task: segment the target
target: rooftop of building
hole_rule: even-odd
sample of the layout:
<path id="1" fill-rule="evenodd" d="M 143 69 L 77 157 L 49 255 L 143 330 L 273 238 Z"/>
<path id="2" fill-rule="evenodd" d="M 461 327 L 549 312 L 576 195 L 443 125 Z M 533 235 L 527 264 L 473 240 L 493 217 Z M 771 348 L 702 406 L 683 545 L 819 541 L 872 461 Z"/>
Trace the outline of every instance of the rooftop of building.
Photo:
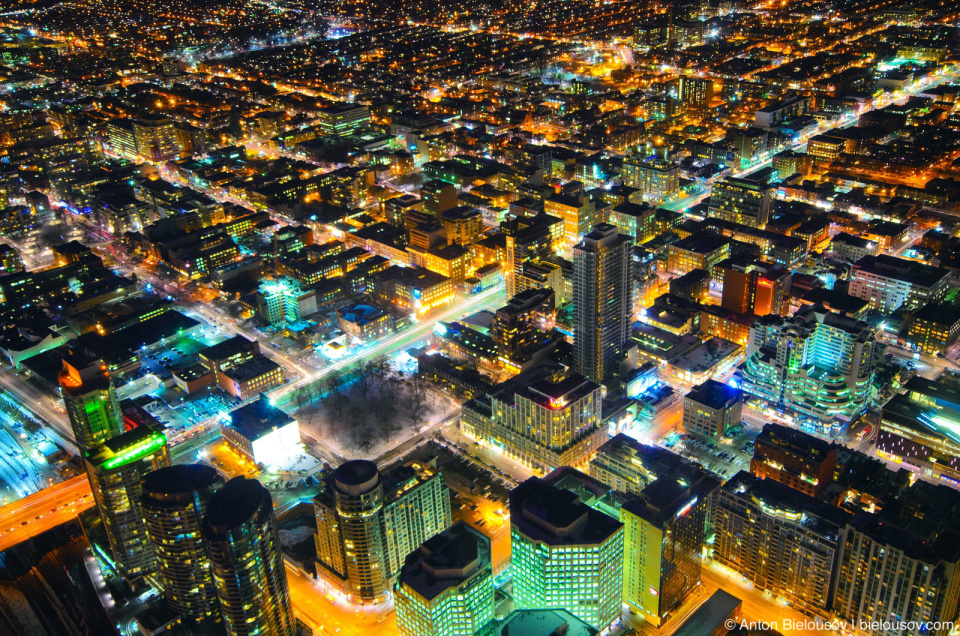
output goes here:
<path id="1" fill-rule="evenodd" d="M 481 633 L 481 636 L 597 636 L 600 631 L 565 610 L 557 609 L 547 610 L 514 610 L 502 621 L 491 621 Z"/>
<path id="2" fill-rule="evenodd" d="M 221 482 L 220 474 L 212 467 L 205 464 L 175 464 L 147 473 L 142 480 L 143 491 L 145 497 L 150 497 L 154 504 L 167 501 L 171 503 L 182 499 L 184 495 L 191 496 L 196 492 L 211 489 Z"/>
<path id="3" fill-rule="evenodd" d="M 438 273 L 419 267 L 407 267 L 391 266 L 380 275 L 381 279 L 395 281 L 407 286 L 422 289 L 433 287 L 445 283 L 451 279 Z"/>
<path id="4" fill-rule="evenodd" d="M 613 211 L 617 213 L 629 216 L 638 217 L 654 214 L 654 209 L 647 203 L 633 203 L 628 201 L 624 201 L 613 208 Z"/>
<path id="5" fill-rule="evenodd" d="M 960 492 L 944 484 L 934 484 L 919 480 L 902 492 L 896 505 L 887 505 L 878 513 L 863 512 L 856 514 L 850 522 L 851 526 L 878 542 L 903 552 L 905 557 L 918 559 L 930 564 L 955 563 L 960 560 L 960 532 L 957 528 L 960 523 Z"/>
<path id="6" fill-rule="evenodd" d="M 817 305 L 821 305 L 826 309 L 851 316 L 861 314 L 869 305 L 869 300 L 858 298 L 842 292 L 837 289 L 828 289 L 825 287 L 816 287 L 805 293 L 802 298 L 802 302 Z"/>
<path id="7" fill-rule="evenodd" d="M 708 379 L 703 383 L 693 387 L 686 396 L 686 399 L 696 402 L 712 409 L 721 409 L 735 402 L 742 400 L 744 392 L 739 389 L 712 379 Z"/>
<path id="8" fill-rule="evenodd" d="M 673 632 L 674 636 L 702 636 L 717 633 L 723 622 L 736 613 L 737 609 L 742 605 L 742 600 L 723 590 L 717 589 L 708 600 L 704 603 Z"/>
<path id="9" fill-rule="evenodd" d="M 477 218 L 481 218 L 482 216 L 481 212 L 472 206 L 459 206 L 443 211 L 440 216 L 442 220 L 453 222 Z"/>
<path id="10" fill-rule="evenodd" d="M 710 253 L 720 249 L 729 244 L 731 240 L 715 232 L 698 232 L 680 240 L 670 245 L 670 249 L 689 251 L 702 254 Z"/>
<path id="11" fill-rule="evenodd" d="M 820 500 L 772 479 L 761 479 L 746 471 L 740 471 L 720 487 L 720 491 L 739 497 L 745 497 L 760 504 L 772 514 L 781 514 L 794 519 L 799 524 L 819 532 L 826 538 L 831 537 L 835 540 L 839 539 L 844 526 L 852 517 L 851 513 Z"/>
<path id="12" fill-rule="evenodd" d="M 224 375 L 237 382 L 244 382 L 262 376 L 275 370 L 280 369 L 280 365 L 263 354 L 258 354 L 245 361 L 224 371 Z"/>
<path id="13" fill-rule="evenodd" d="M 254 441 L 276 429 L 295 422 L 293 418 L 280 409 L 272 405 L 266 395 L 262 394 L 258 399 L 236 409 L 229 413 L 231 427 L 248 440 Z"/>
<path id="14" fill-rule="evenodd" d="M 581 502 L 579 497 L 573 492 L 561 489 L 540 478 L 531 477 L 510 492 L 511 525 L 531 540 L 553 546 L 596 545 L 606 542 L 622 529 L 621 523 L 601 512 L 593 509 Z"/>
<path id="15" fill-rule="evenodd" d="M 622 463 L 629 463 L 632 469 L 646 473 L 647 479 L 652 480 L 664 475 L 673 474 L 682 471 L 698 471 L 699 467 L 696 463 L 676 453 L 658 446 L 644 444 L 625 434 L 620 433 L 603 444 L 597 451 L 594 461 L 605 463 L 606 458 L 614 459 Z"/>
<path id="16" fill-rule="evenodd" d="M 349 322 L 362 325 L 367 324 L 376 320 L 383 316 L 385 312 L 379 308 L 373 305 L 361 303 L 339 308 L 337 311 L 338 316 Z"/>
<path id="17" fill-rule="evenodd" d="M 891 278 L 924 287 L 929 287 L 950 276 L 950 270 L 892 256 L 883 254 L 877 256 L 865 255 L 854 264 L 854 277 L 857 270 L 883 277 Z"/>
<path id="18" fill-rule="evenodd" d="M 834 444 L 808 434 L 796 429 L 775 423 L 766 423 L 755 441 L 755 455 L 760 447 L 765 446 L 776 447 L 813 462 L 822 462 L 832 453 L 836 457 L 836 448 Z"/>
<path id="19" fill-rule="evenodd" d="M 268 490 L 256 480 L 238 476 L 230 480 L 211 497 L 203 521 L 203 535 L 216 540 L 223 540 L 234 530 L 251 520 L 259 523 L 267 516 L 273 514 L 272 498 Z"/>
<path id="20" fill-rule="evenodd" d="M 419 548 L 407 555 L 399 577 L 399 584 L 410 588 L 429 602 L 444 592 L 457 587 L 475 575 L 479 571 L 485 570 L 490 577 L 491 549 L 490 540 L 481 533 L 462 521 L 458 521 L 447 529 L 424 542 Z"/>
<path id="21" fill-rule="evenodd" d="M 952 304 L 940 304 L 928 303 L 912 315 L 914 319 L 941 325 L 946 325 L 951 327 L 960 321 L 960 308 Z"/>
<path id="22" fill-rule="evenodd" d="M 730 356 L 735 355 L 742 347 L 737 343 L 718 337 L 712 337 L 677 357 L 668 361 L 670 365 L 679 369 L 695 373 L 709 370 Z"/>
<path id="23" fill-rule="evenodd" d="M 86 454 L 86 459 L 89 464 L 98 469 L 105 470 L 115 469 L 152 454 L 167 445 L 166 438 L 162 431 L 148 426 L 141 426 L 124 432 L 88 450 Z"/>
<path id="24" fill-rule="evenodd" d="M 560 409 L 598 390 L 600 386 L 578 373 L 561 371 L 547 365 L 540 365 L 513 378 L 499 385 L 496 394 L 498 398 L 502 397 L 504 401 L 512 404 L 516 396 L 523 397 L 551 409 Z"/>

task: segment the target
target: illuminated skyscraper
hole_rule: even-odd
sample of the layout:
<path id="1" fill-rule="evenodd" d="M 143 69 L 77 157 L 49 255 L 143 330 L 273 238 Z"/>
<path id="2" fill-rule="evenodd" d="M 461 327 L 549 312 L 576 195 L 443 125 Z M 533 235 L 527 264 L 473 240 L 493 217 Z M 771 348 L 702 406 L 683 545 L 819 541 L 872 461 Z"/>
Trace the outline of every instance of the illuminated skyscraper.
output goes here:
<path id="1" fill-rule="evenodd" d="M 393 579 L 400 571 L 404 558 L 426 540 L 447 528 L 451 522 L 450 501 L 439 472 L 433 465 L 423 462 L 411 462 L 381 473 L 372 461 L 354 460 L 342 464 L 329 479 L 314 500 L 318 531 L 315 535 L 319 565 L 322 575 L 346 594 L 359 602 L 376 602 L 386 597 Z"/>
<path id="2" fill-rule="evenodd" d="M 630 334 L 632 299 L 632 246 L 628 236 L 619 234 L 615 225 L 597 224 L 574 249 L 573 283 L 575 311 L 574 320 L 574 367 L 589 379 L 599 383 L 609 380 L 615 374 Z"/>
<path id="3" fill-rule="evenodd" d="M 155 551 L 148 538 L 141 508 L 142 480 L 147 473 L 171 465 L 166 438 L 163 433 L 149 426 L 140 426 L 95 446 L 86 452 L 86 468 L 92 491 L 108 538 L 116 569 L 124 578 L 131 581 L 156 570 Z"/>
<path id="4" fill-rule="evenodd" d="M 201 533 L 201 523 L 210 499 L 223 482 L 216 469 L 198 463 L 165 467 L 147 474 L 143 479 L 141 509 L 144 516 L 147 534 L 156 552 L 158 569 L 168 607 L 186 620 L 196 622 L 219 621 L 219 609 L 208 558 L 204 548 Z"/>
<path id="5" fill-rule="evenodd" d="M 617 492 L 607 499 L 619 505 L 618 518 L 624 525 L 623 554 L 623 603 L 653 625 L 660 626 L 699 583 L 701 570 L 701 551 L 704 544 L 706 516 L 719 481 L 698 464 L 666 449 L 642 444 L 623 434 L 619 434 L 601 447 L 590 464 L 591 475 L 609 485 Z"/>
<path id="6" fill-rule="evenodd" d="M 623 555 L 624 541 L 623 524 L 609 516 L 582 503 L 578 495 L 569 490 L 561 489 L 537 477 L 532 477 L 513 490 L 510 495 L 512 565 L 514 582 L 514 598 L 518 609 L 564 609 L 598 629 L 603 630 L 621 615 Z"/>
<path id="7" fill-rule="evenodd" d="M 661 476 L 620 508 L 620 519 L 624 526 L 623 601 L 649 623 L 659 627 L 700 582 L 702 549 L 704 544 L 705 524 L 711 493 L 720 483 L 699 467 L 682 466 L 689 469 Z"/>
<path id="8" fill-rule="evenodd" d="M 285 569 L 271 495 L 258 481 L 241 477 L 232 478 L 211 497 L 203 520 L 201 533 L 208 557 L 227 636 L 292 636 L 296 632 Z"/>
<path id="9" fill-rule="evenodd" d="M 395 592 L 397 623 L 401 636 L 474 636 L 493 618 L 494 594 L 490 539 L 461 521 L 422 544 L 419 549 L 407 556 Z"/>
<path id="10" fill-rule="evenodd" d="M 59 377 L 61 392 L 77 445 L 81 454 L 119 434 L 121 430 L 121 417 L 114 390 L 105 366 L 99 361 L 81 361 L 72 356 L 69 360 L 64 360 Z"/>

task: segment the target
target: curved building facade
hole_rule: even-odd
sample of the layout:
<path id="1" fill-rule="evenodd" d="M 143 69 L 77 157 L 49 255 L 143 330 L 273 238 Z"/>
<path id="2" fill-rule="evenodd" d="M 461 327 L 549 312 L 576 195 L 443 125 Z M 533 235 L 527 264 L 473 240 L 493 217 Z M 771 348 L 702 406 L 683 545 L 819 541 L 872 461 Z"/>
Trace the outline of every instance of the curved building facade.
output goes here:
<path id="1" fill-rule="evenodd" d="M 147 474 L 142 481 L 141 508 L 148 536 L 156 551 L 158 571 L 163 584 L 165 601 L 170 609 L 187 620 L 197 622 L 219 621 L 219 608 L 210 566 L 201 535 L 201 523 L 210 499 L 223 482 L 216 470 L 208 466 L 197 464 L 168 466 Z"/>
<path id="2" fill-rule="evenodd" d="M 383 490 L 381 477 L 375 463 L 363 460 L 352 460 L 338 467 L 334 475 L 335 499 L 344 551 L 346 571 L 352 594 L 362 600 L 378 600 L 385 596 L 389 588 L 389 576 L 385 559 L 383 529 L 380 512 L 383 506 Z"/>
<path id="3" fill-rule="evenodd" d="M 211 497 L 202 524 L 202 537 L 210 562 L 212 575 L 226 633 L 230 636 L 292 636 L 296 632 L 276 521 L 269 492 L 257 481 L 239 476 L 230 480 Z"/>

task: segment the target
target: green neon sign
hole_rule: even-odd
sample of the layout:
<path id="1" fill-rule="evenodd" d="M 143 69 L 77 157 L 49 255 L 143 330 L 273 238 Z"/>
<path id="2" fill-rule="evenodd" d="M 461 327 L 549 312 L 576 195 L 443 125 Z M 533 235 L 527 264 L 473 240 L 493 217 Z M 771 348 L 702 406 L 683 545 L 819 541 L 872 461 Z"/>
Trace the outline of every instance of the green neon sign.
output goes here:
<path id="1" fill-rule="evenodd" d="M 115 456 L 104 462 L 103 469 L 108 470 L 128 464 L 150 454 L 165 445 L 167 439 L 161 434 L 153 434 L 137 443 L 127 447 L 122 450 Z"/>

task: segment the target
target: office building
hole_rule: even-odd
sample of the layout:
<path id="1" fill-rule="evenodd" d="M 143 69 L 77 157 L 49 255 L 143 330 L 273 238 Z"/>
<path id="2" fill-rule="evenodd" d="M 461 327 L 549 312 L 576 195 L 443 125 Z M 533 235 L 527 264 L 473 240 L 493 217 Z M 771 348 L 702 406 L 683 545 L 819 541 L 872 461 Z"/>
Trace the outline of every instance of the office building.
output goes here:
<path id="1" fill-rule="evenodd" d="M 632 260 L 633 250 L 629 237 L 619 234 L 615 225 L 597 224 L 574 249 L 573 285 L 574 295 L 574 365 L 576 370 L 592 381 L 600 383 L 610 380 L 617 372 L 629 337 L 632 320 L 633 300 Z"/>
<path id="2" fill-rule="evenodd" d="M 908 347 L 922 352 L 928 355 L 943 355 L 955 345 L 960 335 L 960 310 L 954 305 L 945 303 L 941 304 L 930 303 L 913 313 L 907 318 L 899 336 L 900 341 Z"/>
<path id="3" fill-rule="evenodd" d="M 788 149 L 777 154 L 773 158 L 772 166 L 777 180 L 783 181 L 794 175 L 798 174 L 805 177 L 810 175 L 812 168 L 813 159 L 807 154 Z"/>
<path id="4" fill-rule="evenodd" d="M 315 291 L 305 287 L 295 279 L 284 277 L 262 282 L 256 295 L 256 316 L 264 325 L 279 326 L 297 322 L 301 317 L 313 314 L 318 310 Z"/>
<path id="5" fill-rule="evenodd" d="M 729 429 L 741 424 L 742 417 L 743 391 L 712 379 L 708 379 L 703 383 L 693 387 L 684 398 L 683 411 L 683 427 L 689 433 L 716 439 L 723 437 Z"/>
<path id="6" fill-rule="evenodd" d="M 876 442 L 877 455 L 884 459 L 891 460 L 914 472 L 928 475 L 960 488 L 960 397 L 960 388 L 948 375 L 933 381 L 917 375 L 909 379 L 904 387 L 905 391 L 895 395 L 882 407 L 881 420 Z"/>
<path id="7" fill-rule="evenodd" d="M 859 236 L 855 236 L 844 232 L 840 232 L 831 239 L 829 250 L 833 254 L 835 258 L 851 263 L 855 263 L 866 256 L 876 256 L 879 252 L 880 247 L 878 243 Z"/>
<path id="8" fill-rule="evenodd" d="M 180 147 L 173 121 L 164 115 L 147 115 L 133 122 L 133 132 L 139 157 L 144 161 L 163 162 L 177 158 L 180 152 Z"/>
<path id="9" fill-rule="evenodd" d="M 698 108 L 709 107 L 713 101 L 714 95 L 714 80 L 711 78 L 701 78 L 686 76 L 682 76 L 677 79 L 677 97 L 681 102 L 690 106 Z"/>
<path id="10" fill-rule="evenodd" d="M 156 571 L 155 550 L 148 537 L 141 508 L 142 480 L 147 473 L 171 465 L 165 434 L 147 425 L 143 425 L 121 434 L 90 448 L 85 455 L 85 465 L 92 492 L 100 514 L 113 558 L 113 567 L 126 580 L 132 582 Z"/>
<path id="11" fill-rule="evenodd" d="M 623 184 L 641 191 L 643 200 L 656 204 L 665 202 L 679 193 L 679 166 L 675 163 L 664 161 L 654 158 L 644 158 L 636 156 L 631 156 L 623 160 Z"/>
<path id="12" fill-rule="evenodd" d="M 519 293 L 510 299 L 507 304 L 496 311 L 491 329 L 491 334 L 500 352 L 504 355 L 526 351 L 539 347 L 547 343 L 556 320 L 555 292 L 549 289 L 530 289 Z"/>
<path id="13" fill-rule="evenodd" d="M 364 343 L 379 339 L 389 334 L 393 328 L 393 320 L 391 314 L 372 304 L 359 303 L 337 308 L 337 325 L 352 343 Z"/>
<path id="14" fill-rule="evenodd" d="M 275 465 L 290 456 L 300 452 L 300 434 L 297 420 L 278 407 L 273 406 L 265 393 L 260 393 L 260 398 L 228 412 L 229 423 L 224 423 L 221 428 L 222 438 L 226 445 L 243 459 L 257 465 Z"/>
<path id="15" fill-rule="evenodd" d="M 837 463 L 837 447 L 833 444 L 784 425 L 769 422 L 755 439 L 754 455 L 751 460 L 750 472 L 758 478 L 776 481 L 813 497 L 819 497 L 833 481 Z"/>
<path id="16" fill-rule="evenodd" d="M 126 119 L 122 120 L 111 119 L 107 122 L 106 129 L 106 141 L 115 153 L 130 161 L 135 161 L 139 160 L 137 149 L 137 141 L 132 122 Z"/>
<path id="17" fill-rule="evenodd" d="M 850 513 L 827 504 L 770 479 L 762 479 L 741 471 L 717 490 L 711 522 L 715 535 L 713 558 L 746 578 L 758 589 L 785 600 L 796 609 L 807 614 L 826 616 L 832 608 L 835 589 L 834 573 L 844 551 L 843 542 Z"/>
<path id="18" fill-rule="evenodd" d="M 641 615 L 647 623 L 660 627 L 683 601 L 700 583 L 702 550 L 704 545 L 707 516 L 712 503 L 712 493 L 719 485 L 719 481 L 698 465 L 678 461 L 673 471 L 662 473 L 620 507 L 620 521 L 624 524 L 623 601 L 632 611 Z"/>
<path id="19" fill-rule="evenodd" d="M 718 233 L 708 231 L 689 235 L 679 241 L 670 244 L 667 248 L 667 257 L 666 270 L 672 274 L 683 275 L 697 269 L 708 271 L 713 276 L 715 266 L 722 261 L 730 257 L 731 249 L 731 240 Z"/>
<path id="20" fill-rule="evenodd" d="M 902 496 L 897 505 L 887 506 L 878 514 L 859 513 L 847 523 L 840 556 L 833 609 L 837 618 L 857 626 L 857 634 L 879 636 L 895 633 L 904 636 L 948 636 L 960 611 L 958 589 L 960 585 L 960 542 L 955 531 L 959 523 L 960 493 L 946 486 L 917 481 Z M 884 622 L 905 622 L 904 626 L 886 630 Z"/>
<path id="21" fill-rule="evenodd" d="M 468 401 L 462 408 L 461 426 L 466 434 L 495 446 L 509 457 L 545 473 L 559 466 L 578 466 L 589 460 L 598 447 L 608 439 L 607 427 L 602 422 L 602 387 L 581 375 L 546 363 L 526 371 L 492 388 L 485 394 Z"/>
<path id="22" fill-rule="evenodd" d="M 769 220 L 770 209 L 773 197 L 774 188 L 761 173 L 743 177 L 725 177 L 715 184 L 712 189 L 708 211 L 708 216 L 754 228 L 763 229 Z"/>
<path id="23" fill-rule="evenodd" d="M 563 220 L 563 232 L 566 245 L 576 244 L 598 221 L 595 202 L 582 193 L 574 196 L 556 195 L 544 200 L 543 207 L 545 214 Z"/>
<path id="24" fill-rule="evenodd" d="M 105 365 L 99 360 L 82 360 L 78 355 L 73 355 L 63 361 L 63 367 L 58 378 L 65 407 L 79 452 L 83 453 L 120 434 L 122 427 L 120 414 L 114 389 Z"/>
<path id="25" fill-rule="evenodd" d="M 562 297 L 562 281 L 555 280 L 550 274 L 555 268 L 542 260 L 552 256 L 564 246 L 563 221 L 557 217 L 542 214 L 532 217 L 516 217 L 508 219 L 501 224 L 501 232 L 504 236 L 506 258 L 504 263 L 508 298 L 523 290 L 524 279 L 537 278 L 539 272 L 530 270 L 548 270 L 543 276 L 545 286 L 553 288 L 558 297 Z"/>
<path id="26" fill-rule="evenodd" d="M 825 134 L 821 134 L 810 138 L 807 145 L 807 154 L 814 158 L 818 162 L 822 164 L 828 164 L 839 157 L 846 150 L 847 140 Z"/>
<path id="27" fill-rule="evenodd" d="M 219 607 L 210 566 L 201 535 L 201 523 L 210 499 L 223 482 L 218 472 L 210 466 L 198 464 L 181 464 L 158 469 L 144 475 L 140 503 L 148 538 L 156 552 L 158 573 L 167 607 L 185 621 L 191 623 L 208 623 L 220 621 Z"/>
<path id="28" fill-rule="evenodd" d="M 458 206 L 440 212 L 440 223 L 446 232 L 448 243 L 463 246 L 471 245 L 481 239 L 484 228 L 482 214 L 478 209 L 467 206 Z"/>
<path id="29" fill-rule="evenodd" d="M 768 131 L 753 127 L 743 129 L 738 129 L 734 130 L 732 135 L 733 153 L 736 160 L 740 160 L 733 165 L 743 168 L 747 167 L 759 160 L 762 155 L 766 152 L 768 143 Z"/>
<path id="30" fill-rule="evenodd" d="M 324 105 L 317 114 L 317 127 L 322 136 L 346 137 L 354 134 L 368 127 L 370 123 L 370 114 L 368 105 L 351 103 L 330 103 Z"/>
<path id="31" fill-rule="evenodd" d="M 428 539 L 448 528 L 452 522 L 449 496 L 436 466 L 425 462 L 409 462 L 381 473 L 372 461 L 352 460 L 341 465 L 326 479 L 314 500 L 318 531 L 315 537 L 320 575 L 357 602 L 378 602 L 386 597 L 392 582 L 400 572 L 404 558 Z"/>
<path id="32" fill-rule="evenodd" d="M 770 128 L 774 127 L 792 118 L 802 115 L 809 104 L 810 98 L 805 96 L 799 96 L 795 97 L 791 97 L 780 100 L 760 109 L 755 112 L 755 125 L 759 127 Z"/>
<path id="33" fill-rule="evenodd" d="M 623 525 L 609 516 L 582 503 L 576 493 L 561 489 L 537 477 L 531 477 L 510 493 L 511 537 L 511 553 L 516 607 L 520 609 L 564 609 L 597 629 L 605 629 L 621 615 L 623 552 Z"/>
<path id="34" fill-rule="evenodd" d="M 258 635 L 295 636 L 296 625 L 291 606 L 286 572 L 271 495 L 258 481 L 240 476 L 230 480 L 210 498 L 202 523 L 201 532 L 208 557 L 225 630 L 228 636 L 251 636 Z"/>
<path id="35" fill-rule="evenodd" d="M 494 589 L 490 539 L 464 522 L 460 521 L 431 538 L 406 557 L 395 591 L 395 603 L 400 636 L 475 636 L 493 619 L 494 603 Z"/>
<path id="36" fill-rule="evenodd" d="M 423 212 L 434 218 L 440 218 L 441 214 L 458 206 L 457 188 L 449 182 L 438 180 L 431 180 L 422 184 L 420 190 L 420 194 Z"/>
<path id="37" fill-rule="evenodd" d="M 903 259 L 884 254 L 876 256 L 864 256 L 854 264 L 850 276 L 849 295 L 869 301 L 873 310 L 886 314 L 892 313 L 898 309 L 915 310 L 929 303 L 940 303 L 944 301 L 950 276 L 950 270 Z"/>
<path id="38" fill-rule="evenodd" d="M 227 393 L 241 400 L 247 400 L 282 384 L 282 367 L 266 356 L 261 354 L 256 356 L 245 362 L 236 365 L 220 374 L 220 386 Z"/>
<path id="39" fill-rule="evenodd" d="M 654 238 L 657 234 L 656 221 L 656 208 L 646 203 L 639 204 L 626 201 L 615 206 L 610 212 L 609 223 L 616 226 L 619 232 L 630 237 L 636 245 Z"/>
<path id="40" fill-rule="evenodd" d="M 874 327 L 845 315 L 827 311 L 818 306 L 803 306 L 792 317 L 786 318 L 771 314 L 756 320 L 753 325 L 744 363 L 740 369 L 740 388 L 747 393 L 780 407 L 788 409 L 825 433 L 850 421 L 863 410 L 869 398 L 878 356 L 880 352 Z"/>
<path id="41" fill-rule="evenodd" d="M 791 272 L 785 268 L 769 263 L 740 258 L 731 258 L 718 263 L 714 270 L 715 275 L 720 281 L 722 286 L 721 307 L 742 314 L 750 314 L 761 316 L 773 313 L 782 315 L 786 307 L 786 298 L 790 289 Z"/>

